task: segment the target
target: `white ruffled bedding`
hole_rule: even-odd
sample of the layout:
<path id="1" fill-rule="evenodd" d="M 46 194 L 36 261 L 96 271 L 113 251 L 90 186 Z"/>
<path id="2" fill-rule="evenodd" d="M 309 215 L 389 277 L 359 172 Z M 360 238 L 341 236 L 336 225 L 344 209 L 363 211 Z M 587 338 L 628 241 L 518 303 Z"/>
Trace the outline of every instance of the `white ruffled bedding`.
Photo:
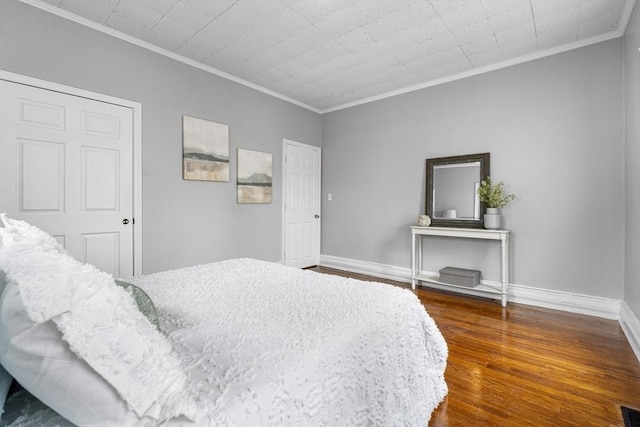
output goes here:
<path id="1" fill-rule="evenodd" d="M 426 426 L 431 414 L 448 392 L 444 377 L 448 348 L 437 327 L 412 292 L 385 284 L 365 282 L 286 267 L 276 264 L 247 259 L 237 259 L 127 279 L 145 290 L 156 305 L 162 330 L 173 344 L 173 351 L 188 374 L 187 384 L 198 405 L 207 415 L 195 424 L 205 426 L 296 426 L 319 425 L 344 426 Z M 164 425 L 194 425 L 175 419 Z"/>
<path id="2" fill-rule="evenodd" d="M 155 274 L 130 280 L 150 294 L 158 310 L 162 329 L 167 333 L 177 355 L 190 377 L 189 382 L 199 405 L 207 412 L 210 425 L 350 425 L 406 425 L 425 426 L 432 411 L 446 395 L 447 389 L 443 378 L 448 349 L 441 334 L 418 300 L 410 291 L 379 283 L 368 283 L 247 259 L 238 259 Z"/>

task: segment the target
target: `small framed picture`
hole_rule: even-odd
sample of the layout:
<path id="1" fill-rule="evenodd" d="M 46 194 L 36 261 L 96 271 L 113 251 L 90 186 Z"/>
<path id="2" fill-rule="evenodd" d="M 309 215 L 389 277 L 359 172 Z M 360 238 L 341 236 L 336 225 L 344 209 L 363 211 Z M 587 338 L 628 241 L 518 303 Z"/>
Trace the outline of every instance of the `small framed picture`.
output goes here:
<path id="1" fill-rule="evenodd" d="M 272 154 L 269 153 L 238 148 L 237 153 L 237 203 L 242 204 L 267 204 L 272 202 Z"/>
<path id="2" fill-rule="evenodd" d="M 183 116 L 183 179 L 188 180 L 215 181 L 229 182 L 229 125 L 187 116 Z"/>

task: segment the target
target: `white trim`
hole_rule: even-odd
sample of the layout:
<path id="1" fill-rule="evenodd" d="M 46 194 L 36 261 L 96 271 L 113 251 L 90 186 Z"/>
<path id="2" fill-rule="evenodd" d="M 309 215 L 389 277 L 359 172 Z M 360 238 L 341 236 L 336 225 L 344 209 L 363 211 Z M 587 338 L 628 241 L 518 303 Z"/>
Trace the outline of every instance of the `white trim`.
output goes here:
<path id="1" fill-rule="evenodd" d="M 619 320 L 620 316 L 620 300 L 609 298 L 538 288 L 521 285 L 512 285 L 510 290 L 509 301 L 529 305 L 559 310 L 567 312 L 582 314 L 614 320 Z"/>
<path id="2" fill-rule="evenodd" d="M 627 0 L 624 7 L 620 21 L 618 31 L 621 37 L 625 34 L 635 5 L 637 0 Z"/>
<path id="3" fill-rule="evenodd" d="M 447 83 L 505 68 L 527 62 L 595 44 L 621 37 L 622 35 L 619 30 L 615 30 L 608 33 L 541 51 L 471 70 L 399 89 L 345 104 L 321 110 L 322 114 L 336 111 L 392 97 Z"/>
<path id="4" fill-rule="evenodd" d="M 142 195 L 143 184 L 142 177 L 143 166 L 142 151 L 142 103 L 132 102 L 133 116 L 133 141 L 134 145 L 133 150 L 133 167 L 134 195 L 133 199 L 134 219 L 138 219 L 134 226 L 134 276 L 143 275 L 142 231 L 144 225 L 142 213 L 143 212 Z"/>
<path id="5" fill-rule="evenodd" d="M 286 157 L 287 153 L 287 145 L 295 146 L 299 148 L 312 150 L 318 152 L 318 164 L 320 181 L 319 184 L 319 205 L 320 213 L 322 210 L 322 148 L 320 147 L 303 143 L 285 138 L 282 139 L 282 187 L 281 191 L 282 197 L 281 234 L 281 264 L 286 265 L 286 258 L 285 254 L 286 250 L 286 204 L 287 192 L 286 165 L 287 161 Z M 321 258 L 321 246 L 322 224 L 322 217 L 320 220 L 318 242 L 318 250 L 319 258 Z"/>
<path id="6" fill-rule="evenodd" d="M 133 217 L 137 219 L 134 229 L 134 275 L 142 274 L 142 161 L 142 104 L 138 102 L 127 100 L 56 83 L 14 73 L 0 69 L 0 79 L 16 83 L 35 87 L 108 103 L 125 107 L 132 109 L 133 115 Z"/>
<path id="7" fill-rule="evenodd" d="M 407 283 L 411 283 L 411 268 L 406 268 L 372 262 L 351 259 L 321 254 L 320 259 L 320 266 L 347 271 L 359 274 L 369 275 L 375 277 Z"/>
<path id="8" fill-rule="evenodd" d="M 318 113 L 322 113 L 319 109 L 279 93 L 212 67 L 157 46 L 132 36 L 123 33 L 107 26 L 94 22 L 65 10 L 39 0 L 19 0 L 21 2 L 93 29 L 122 40 L 154 52 L 199 69 L 247 87 L 309 110 Z"/>
<path id="9" fill-rule="evenodd" d="M 509 301 L 517 303 L 594 316 L 618 321 L 632 349 L 640 362 L 640 321 L 626 303 L 622 300 L 578 294 L 511 284 L 510 288 Z M 411 269 L 372 262 L 351 259 L 321 254 L 320 261 L 321 266 L 406 283 L 411 283 Z M 454 288 L 446 288 L 442 289 L 474 295 L 480 295 L 471 289 Z M 484 280 L 480 283 L 491 285 L 499 285 L 499 283 Z"/>
<path id="10" fill-rule="evenodd" d="M 162 55 L 258 91 L 317 113 L 322 114 L 336 111 L 400 95 L 481 74 L 546 57 L 617 38 L 622 37 L 625 31 L 635 4 L 635 0 L 627 0 L 617 29 L 608 33 L 523 56 L 453 75 L 392 91 L 371 97 L 325 109 L 320 109 L 212 67 L 159 47 L 101 24 L 89 20 L 39 0 L 18 0 L 24 3 L 69 20 L 120 39 Z"/>
<path id="11" fill-rule="evenodd" d="M 554 309 L 616 320 L 620 319 L 620 300 L 571 293 L 519 285 L 510 283 L 508 301 L 523 304 Z M 366 261 L 362 261 L 326 255 L 321 255 L 320 264 L 326 267 L 407 283 L 411 283 L 411 269 Z M 441 287 L 446 290 L 475 295 L 480 294 L 472 289 Z M 500 286 L 499 282 L 482 280 L 480 283 L 491 286 Z M 437 275 L 438 273 L 424 271 L 425 274 Z M 430 287 L 440 287 L 429 284 Z"/>
<path id="12" fill-rule="evenodd" d="M 623 302 L 622 300 L 620 308 L 620 317 L 619 322 L 624 333 L 628 341 L 638 360 L 640 360 L 640 320 L 636 317 L 631 309 L 624 300 Z"/>

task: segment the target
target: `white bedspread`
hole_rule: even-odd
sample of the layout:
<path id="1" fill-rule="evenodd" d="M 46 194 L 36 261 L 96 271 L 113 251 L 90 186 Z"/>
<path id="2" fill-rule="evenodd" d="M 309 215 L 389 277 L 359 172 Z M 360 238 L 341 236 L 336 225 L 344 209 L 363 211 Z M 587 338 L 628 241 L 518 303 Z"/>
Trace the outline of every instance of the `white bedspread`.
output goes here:
<path id="1" fill-rule="evenodd" d="M 158 308 L 162 329 L 167 333 L 176 353 L 189 374 L 191 390 L 210 418 L 202 424 L 238 426 L 327 425 L 426 426 L 431 413 L 448 392 L 444 377 L 447 354 L 446 344 L 436 325 L 412 292 L 386 284 L 370 283 L 286 267 L 276 264 L 247 259 L 238 259 L 154 274 L 131 280 L 149 294 Z"/>
<path id="2" fill-rule="evenodd" d="M 175 352 L 189 376 L 188 384 L 198 403 L 208 416 L 198 421 L 199 426 L 426 426 L 432 412 L 447 394 L 444 372 L 447 358 L 447 346 L 439 330 L 412 292 L 386 284 L 365 282 L 286 267 L 276 264 L 247 259 L 238 259 L 127 279 L 144 289 L 152 298 L 158 311 L 161 329 L 168 335 Z M 15 396 L 11 418 L 14 426 L 65 425 L 54 412 L 37 402 L 27 409 L 22 396 Z M 17 417 L 19 407 L 37 418 Z M 174 419 L 167 426 L 183 425 L 182 421 Z M 52 423 L 46 424 L 47 413 Z"/>

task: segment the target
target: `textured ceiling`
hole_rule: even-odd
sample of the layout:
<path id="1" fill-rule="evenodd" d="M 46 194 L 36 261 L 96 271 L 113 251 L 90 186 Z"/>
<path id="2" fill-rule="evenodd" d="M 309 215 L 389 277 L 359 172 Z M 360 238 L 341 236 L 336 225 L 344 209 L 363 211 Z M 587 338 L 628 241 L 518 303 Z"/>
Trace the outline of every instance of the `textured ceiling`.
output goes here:
<path id="1" fill-rule="evenodd" d="M 73 18 L 68 12 L 199 63 L 214 72 L 221 71 L 253 86 L 258 86 L 316 111 L 329 111 L 467 75 L 622 35 L 635 0 L 283 0 L 41 0 L 24 0 Z"/>

